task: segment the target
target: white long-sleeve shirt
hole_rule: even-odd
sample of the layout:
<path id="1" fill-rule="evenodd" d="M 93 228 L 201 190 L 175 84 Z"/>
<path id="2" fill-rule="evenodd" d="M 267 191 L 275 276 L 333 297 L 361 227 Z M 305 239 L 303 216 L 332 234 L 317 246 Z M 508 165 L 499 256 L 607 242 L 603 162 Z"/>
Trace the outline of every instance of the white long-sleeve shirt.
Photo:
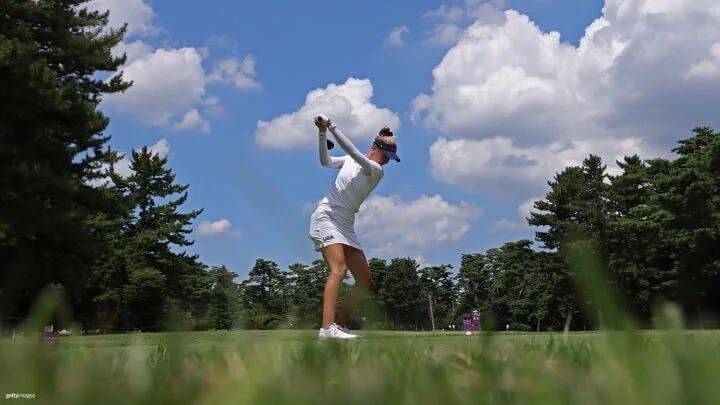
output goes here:
<path id="1" fill-rule="evenodd" d="M 340 170 L 328 192 L 319 203 L 319 207 L 331 209 L 349 219 L 354 219 L 354 215 L 358 212 L 361 205 L 370 194 L 377 186 L 384 175 L 383 167 L 376 162 L 369 159 L 356 148 L 333 123 L 328 129 L 332 132 L 337 142 L 347 155 L 340 157 L 330 156 L 328 152 L 325 132 L 320 132 L 319 141 L 319 147 L 320 161 L 323 166 L 331 168 L 339 168 Z"/>

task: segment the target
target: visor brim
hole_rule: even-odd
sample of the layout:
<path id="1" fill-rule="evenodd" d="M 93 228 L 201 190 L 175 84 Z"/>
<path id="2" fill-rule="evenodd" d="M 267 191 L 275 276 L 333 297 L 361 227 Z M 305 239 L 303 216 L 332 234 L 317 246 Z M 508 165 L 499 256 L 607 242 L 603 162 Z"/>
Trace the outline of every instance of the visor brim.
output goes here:
<path id="1" fill-rule="evenodd" d="M 395 160 L 400 163 L 400 159 L 396 153 L 382 149 L 384 155 L 390 159 Z"/>

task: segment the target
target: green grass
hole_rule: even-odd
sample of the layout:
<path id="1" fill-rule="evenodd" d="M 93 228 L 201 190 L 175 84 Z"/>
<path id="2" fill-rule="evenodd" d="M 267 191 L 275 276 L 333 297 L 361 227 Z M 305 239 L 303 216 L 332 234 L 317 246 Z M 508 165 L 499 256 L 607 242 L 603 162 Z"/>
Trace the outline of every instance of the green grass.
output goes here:
<path id="1" fill-rule="evenodd" d="M 29 339 L 0 339 L 0 395 L 11 393 L 35 393 L 34 404 L 300 404 L 574 404 L 652 405 L 671 404 L 717 404 L 720 396 L 720 332 L 706 331 L 527 334 L 515 333 L 477 334 L 469 337 L 459 332 L 420 333 L 367 332 L 363 341 L 316 341 L 316 331 L 237 331 L 62 337 L 58 351 L 42 350 Z"/>

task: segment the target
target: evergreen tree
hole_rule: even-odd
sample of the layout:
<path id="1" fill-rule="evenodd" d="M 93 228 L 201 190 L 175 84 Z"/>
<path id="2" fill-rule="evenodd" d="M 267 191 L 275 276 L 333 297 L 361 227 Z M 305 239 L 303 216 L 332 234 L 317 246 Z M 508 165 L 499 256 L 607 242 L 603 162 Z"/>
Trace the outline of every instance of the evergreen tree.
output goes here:
<path id="1" fill-rule="evenodd" d="M 609 224 L 607 246 L 609 254 L 608 265 L 612 274 L 612 284 L 619 296 L 623 298 L 627 310 L 641 320 L 650 320 L 653 298 L 660 287 L 662 268 L 669 264 L 664 259 L 667 255 L 662 248 L 662 225 L 653 219 L 652 211 L 657 208 L 652 202 L 651 193 L 653 179 L 649 176 L 646 164 L 636 155 L 625 157 L 622 162 L 617 162 L 623 173 L 617 176 L 610 176 L 611 184 L 609 202 L 614 220 Z"/>
<path id="2" fill-rule="evenodd" d="M 453 268 L 449 265 L 427 267 L 420 271 L 420 279 L 423 286 L 423 294 L 426 304 L 426 315 L 429 322 L 425 322 L 427 328 L 432 325 L 431 315 L 433 316 L 436 328 L 440 329 L 445 328 L 454 323 L 454 318 L 453 314 L 455 299 L 455 290 L 452 276 L 449 269 Z M 432 303 L 432 311 L 429 310 Z"/>
<path id="3" fill-rule="evenodd" d="M 112 50 L 123 38 L 127 28 L 107 29 L 108 13 L 87 13 L 81 0 L 36 1 L 4 1 L 0 29 L 0 99 L 6 108 L 0 109 L 0 142 L 3 146 L 0 152 L 0 239 L 0 286 L 0 312 L 9 316 L 24 317 L 43 289 L 50 284 L 62 285 L 72 310 L 83 312 L 88 317 L 93 305 L 87 300 L 87 280 L 92 268 L 104 250 L 104 235 L 98 230 L 101 211 L 108 218 L 114 218 L 116 207 L 111 195 L 91 187 L 88 182 L 98 178 L 100 165 L 113 163 L 114 155 L 103 150 L 110 137 L 104 133 L 109 121 L 97 108 L 103 95 L 121 92 L 130 87 L 120 72 L 105 82 L 98 76 L 105 72 L 115 72 L 125 61 L 125 57 L 113 57 Z"/>
<path id="4" fill-rule="evenodd" d="M 664 228 L 673 250 L 675 285 L 675 295 L 690 317 L 697 319 L 706 315 L 717 316 L 720 310 L 720 251 L 717 247 L 720 243 L 720 135 L 705 127 L 694 128 L 694 136 L 679 141 L 680 146 L 672 149 L 680 156 L 670 164 L 669 174 L 657 178 L 662 191 L 658 198 L 658 203 L 665 215 Z"/>
<path id="5" fill-rule="evenodd" d="M 247 317 L 254 327 L 265 328 L 272 322 L 276 323 L 286 318 L 285 303 L 285 298 L 283 297 L 284 275 L 276 263 L 272 261 L 263 259 L 257 259 L 255 264 L 248 274 L 248 278 L 242 282 L 243 290 L 243 306 L 253 314 Z"/>
<path id="6" fill-rule="evenodd" d="M 211 283 L 207 316 L 206 327 L 214 329 L 230 329 L 238 323 L 240 315 L 239 307 L 240 299 L 238 286 L 233 280 L 239 276 L 236 273 L 229 271 L 224 265 L 219 267 L 213 267 L 208 273 Z"/>
<path id="7" fill-rule="evenodd" d="M 479 311 L 486 314 L 490 309 L 484 304 L 489 295 L 489 291 L 491 280 L 487 271 L 488 261 L 485 255 L 481 253 L 475 253 L 473 254 L 463 254 L 461 257 L 461 264 L 458 273 L 457 279 L 458 285 L 461 291 L 460 296 L 460 310 L 464 313 L 469 313 L 473 311 Z"/>
<path id="8" fill-rule="evenodd" d="M 198 256 L 188 256 L 185 251 L 177 252 L 172 248 L 184 248 L 194 243 L 185 237 L 192 231 L 190 222 L 202 213 L 203 209 L 182 213 L 177 210 L 187 201 L 189 185 L 175 184 L 175 174 L 167 167 L 168 159 L 144 147 L 139 151 L 132 150 L 130 162 L 131 175 L 123 178 L 110 167 L 108 175 L 113 184 L 112 188 L 129 202 L 132 212 L 115 249 L 115 256 L 110 259 L 112 266 L 103 266 L 103 279 L 116 281 L 105 285 L 100 297 L 120 297 L 119 322 L 127 327 L 155 330 L 166 325 L 173 312 L 187 313 L 194 317 L 202 316 L 194 306 L 203 294 L 198 295 L 196 290 L 206 291 L 208 287 L 204 266 L 198 262 Z M 178 198 L 171 199 L 177 193 L 182 193 Z"/>
<path id="9" fill-rule="evenodd" d="M 422 284 L 418 274 L 418 268 L 419 266 L 415 260 L 411 258 L 396 258 L 391 260 L 387 268 L 383 290 L 383 299 L 389 314 L 393 322 L 395 329 L 417 329 L 422 322 L 425 307 L 424 303 L 428 297 L 423 297 Z"/>
<path id="10" fill-rule="evenodd" d="M 543 243 L 542 247 L 554 251 L 564 262 L 567 258 L 567 246 L 577 241 L 587 241 L 596 252 L 605 265 L 609 254 L 607 250 L 608 228 L 612 218 L 608 202 L 610 193 L 608 184 L 603 181 L 607 178 L 606 167 L 598 156 L 591 155 L 583 161 L 583 166 L 570 166 L 555 176 L 554 181 L 548 183 L 551 189 L 546 196 L 546 200 L 536 201 L 534 205 L 536 212 L 532 212 L 528 222 L 531 226 L 546 226 L 548 230 L 536 232 L 536 239 Z M 570 267 L 564 266 L 565 274 L 557 278 L 559 293 L 564 294 L 560 299 L 567 306 L 567 317 L 575 317 L 577 327 L 583 329 L 591 326 L 593 315 L 588 318 L 588 314 L 593 314 L 597 311 L 588 294 L 579 283 L 579 274 L 570 271 Z M 612 276 L 606 274 L 609 281 Z"/>
<path id="11" fill-rule="evenodd" d="M 290 286 L 292 287 L 290 299 L 291 303 L 289 312 L 290 322 L 294 323 L 296 327 L 316 329 L 321 326 L 324 285 L 327 278 L 328 272 L 326 263 L 322 260 L 315 260 L 310 267 L 297 263 L 288 267 L 293 275 L 294 283 Z"/>

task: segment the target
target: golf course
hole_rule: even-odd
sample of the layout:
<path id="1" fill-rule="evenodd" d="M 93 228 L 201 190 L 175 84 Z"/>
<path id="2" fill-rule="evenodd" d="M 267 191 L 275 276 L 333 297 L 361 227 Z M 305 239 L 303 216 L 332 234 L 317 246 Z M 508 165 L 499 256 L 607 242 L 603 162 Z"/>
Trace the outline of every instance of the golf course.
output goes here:
<path id="1" fill-rule="evenodd" d="M 100 0 L 0 0 L 0 314 L 0 402 L 52 405 L 479 405 L 720 405 L 720 68 L 720 0 L 494 0 L 375 2 Z"/>
<path id="2" fill-rule="evenodd" d="M 63 336 L 53 350 L 28 337 L 0 340 L 0 384 L 4 394 L 31 394 L 35 404 L 441 404 L 655 404 L 715 404 L 720 395 L 717 377 L 720 373 L 720 332 L 672 330 L 674 320 L 669 311 L 665 322 L 666 330 L 650 331 L 542 333 L 474 332 L 471 337 L 462 332 L 405 332 L 363 331 L 364 339 L 345 341 L 333 340 L 319 341 L 315 330 L 177 332 L 173 333 L 135 333 L 98 336 Z"/>

